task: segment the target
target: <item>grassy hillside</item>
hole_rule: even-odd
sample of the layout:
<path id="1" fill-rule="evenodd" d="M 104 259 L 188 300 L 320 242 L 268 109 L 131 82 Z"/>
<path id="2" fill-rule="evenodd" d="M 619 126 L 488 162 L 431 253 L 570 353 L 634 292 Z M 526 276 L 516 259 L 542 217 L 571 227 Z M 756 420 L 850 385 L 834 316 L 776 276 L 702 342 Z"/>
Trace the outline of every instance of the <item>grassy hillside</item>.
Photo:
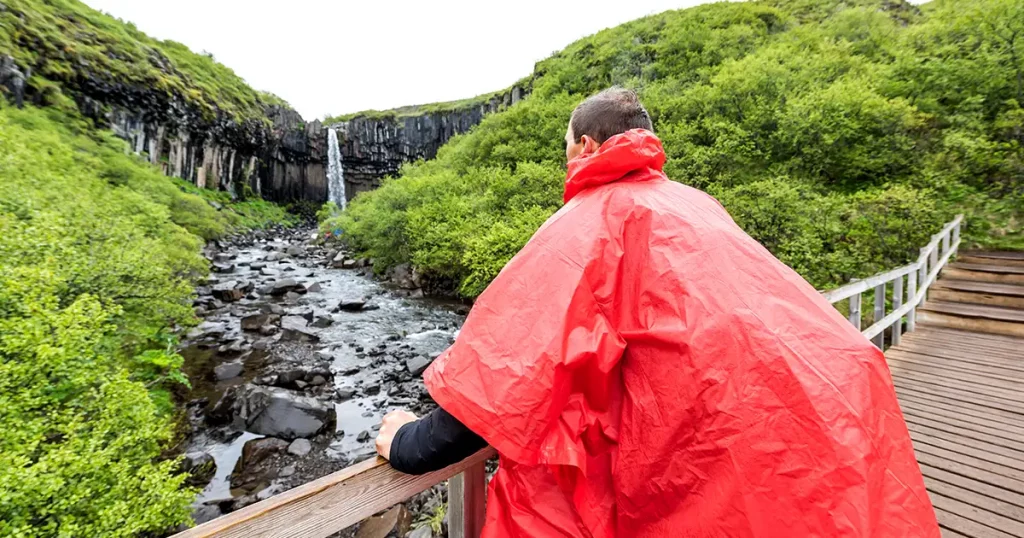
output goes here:
<path id="1" fill-rule="evenodd" d="M 0 432 L 0 536 L 134 536 L 160 532 L 188 519 L 194 492 L 182 487 L 183 477 L 175 473 L 176 462 L 159 459 L 172 432 L 170 384 L 187 382 L 179 370 L 182 360 L 175 352 L 175 329 L 195 323 L 191 305 L 194 278 L 207 272 L 206 261 L 198 254 L 203 238 L 214 238 L 233 230 L 289 220 L 281 209 L 257 200 L 216 210 L 182 183 L 166 178 L 156 168 L 125 153 L 124 143 L 108 133 L 92 131 L 85 121 L 52 108 L 16 110 L 0 101 L 0 178 L 4 178 L 0 207 Z"/>
<path id="2" fill-rule="evenodd" d="M 61 87 L 70 88 L 142 108 L 153 105 L 173 102 L 191 108 L 209 123 L 218 118 L 237 122 L 267 122 L 265 111 L 267 104 L 286 104 L 275 96 L 252 89 L 230 69 L 207 55 L 195 53 L 178 42 L 155 40 L 133 26 L 92 9 L 77 0 L 4 0 L 5 9 L 0 9 L 0 54 L 12 55 L 20 66 L 32 68 L 34 76 L 29 81 L 35 95 L 47 103 Z"/>
<path id="3" fill-rule="evenodd" d="M 475 297 L 560 203 L 564 161 L 562 139 L 572 108 L 588 95 L 614 84 L 638 89 L 669 155 L 668 176 L 714 193 L 747 231 L 821 289 L 910 260 L 940 225 L 958 211 L 968 213 L 968 239 L 997 247 L 1023 247 L 1024 94 L 1024 4 L 1011 0 L 938 0 L 917 8 L 896 0 L 780 0 L 712 4 L 648 17 L 586 37 L 537 65 L 529 98 L 488 118 L 471 132 L 450 141 L 434 160 L 406 166 L 400 177 L 356 199 L 345 214 L 325 224 L 330 229 L 342 228 L 351 245 L 380 262 L 379 268 L 409 261 L 428 276 L 453 283 L 462 294 Z"/>

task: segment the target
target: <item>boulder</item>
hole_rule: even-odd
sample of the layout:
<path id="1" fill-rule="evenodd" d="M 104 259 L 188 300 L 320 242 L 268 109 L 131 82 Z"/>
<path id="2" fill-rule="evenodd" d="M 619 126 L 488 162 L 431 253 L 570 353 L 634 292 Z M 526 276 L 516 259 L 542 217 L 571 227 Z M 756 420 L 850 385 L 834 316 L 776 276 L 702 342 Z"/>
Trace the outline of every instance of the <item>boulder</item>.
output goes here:
<path id="1" fill-rule="evenodd" d="M 222 511 L 217 504 L 205 504 L 205 503 L 196 507 L 192 513 L 192 518 L 195 524 L 199 525 L 206 522 L 211 521 L 223 515 Z"/>
<path id="2" fill-rule="evenodd" d="M 233 362 L 228 362 L 217 365 L 214 369 L 214 376 L 217 381 L 221 381 L 231 379 L 239 376 L 245 368 L 241 361 L 231 361 Z"/>
<path id="3" fill-rule="evenodd" d="M 346 259 L 341 263 L 341 268 L 346 269 L 353 269 L 357 267 L 357 261 L 353 259 Z"/>
<path id="4" fill-rule="evenodd" d="M 312 326 L 318 328 L 325 328 L 331 326 L 334 322 L 333 318 L 326 316 L 319 316 L 312 322 Z"/>
<path id="5" fill-rule="evenodd" d="M 340 252 L 332 258 L 331 265 L 334 268 L 342 268 L 342 267 L 346 259 L 345 253 Z"/>
<path id="6" fill-rule="evenodd" d="M 347 299 L 344 299 L 338 304 L 337 309 L 342 311 L 355 312 L 360 311 L 365 309 L 367 302 L 365 298 L 351 298 Z"/>
<path id="7" fill-rule="evenodd" d="M 356 391 L 353 387 L 339 387 L 336 391 L 338 399 L 342 401 L 345 401 L 352 398 L 355 395 Z"/>
<path id="8" fill-rule="evenodd" d="M 259 270 L 259 274 L 263 276 L 275 276 L 279 275 L 279 271 L 265 267 L 264 267 Z"/>
<path id="9" fill-rule="evenodd" d="M 418 376 L 422 374 L 433 361 L 430 357 L 423 355 L 418 355 L 407 360 L 406 363 L 407 370 L 414 376 Z"/>
<path id="10" fill-rule="evenodd" d="M 240 323 L 242 330 L 249 331 L 256 331 L 266 324 L 270 321 L 270 314 L 259 313 L 261 314 L 254 314 L 242 317 Z"/>
<path id="11" fill-rule="evenodd" d="M 307 326 L 307 322 L 305 318 L 298 316 L 286 316 L 282 318 L 281 330 L 282 332 L 282 338 L 286 340 L 304 342 L 315 342 L 319 341 L 319 337 L 311 330 Z"/>
<path id="12" fill-rule="evenodd" d="M 216 473 L 217 468 L 215 460 L 210 454 L 203 452 L 192 452 L 186 454 L 182 461 L 182 470 L 190 475 L 186 482 L 190 485 L 197 487 L 204 486 L 210 482 Z"/>
<path id="13" fill-rule="evenodd" d="M 235 468 L 235 472 L 239 472 L 245 469 L 250 469 L 255 468 L 275 454 L 284 453 L 290 445 L 287 441 L 272 437 L 266 437 L 247 441 L 243 446 L 242 453 Z"/>
<path id="14" fill-rule="evenodd" d="M 288 447 L 287 451 L 288 453 L 298 457 L 302 457 L 308 454 L 312 449 L 311 443 L 306 439 L 295 439 Z"/>
<path id="15" fill-rule="evenodd" d="M 211 289 L 213 296 L 222 301 L 229 302 L 237 301 L 243 298 L 248 293 L 254 289 L 254 285 L 252 283 L 236 281 L 230 281 L 217 284 Z"/>
<path id="16" fill-rule="evenodd" d="M 223 416 L 227 412 L 231 419 L 249 432 L 291 440 L 315 435 L 334 423 L 336 419 L 333 407 L 290 390 L 252 385 L 246 385 L 241 388 L 234 387 L 228 390 L 210 413 Z M 230 401 L 221 403 L 226 399 Z"/>
<path id="17" fill-rule="evenodd" d="M 307 285 L 306 284 L 305 289 L 307 293 L 311 293 L 320 292 L 322 289 L 321 285 L 317 282 L 312 283 Z M 305 276 L 313 276 L 313 274 L 311 273 Z"/>
<path id="18" fill-rule="evenodd" d="M 410 264 L 404 263 L 393 267 L 388 273 L 389 278 L 399 287 L 411 290 L 423 287 L 422 276 L 415 271 Z"/>
<path id="19" fill-rule="evenodd" d="M 223 274 L 227 274 L 235 272 L 235 265 L 231 264 L 220 264 L 214 263 L 211 268 L 213 272 Z"/>
<path id="20" fill-rule="evenodd" d="M 270 294 L 276 296 L 285 295 L 290 292 L 301 293 L 305 293 L 305 287 L 294 279 L 288 278 L 276 281 L 271 287 Z"/>
<path id="21" fill-rule="evenodd" d="M 399 504 L 380 515 L 369 518 L 363 521 L 360 526 L 354 538 L 386 538 L 393 535 L 404 536 L 411 526 L 412 520 L 412 516 L 404 505 Z"/>
<path id="22" fill-rule="evenodd" d="M 261 270 L 267 267 L 267 263 L 265 262 L 253 262 L 248 266 L 253 270 Z"/>

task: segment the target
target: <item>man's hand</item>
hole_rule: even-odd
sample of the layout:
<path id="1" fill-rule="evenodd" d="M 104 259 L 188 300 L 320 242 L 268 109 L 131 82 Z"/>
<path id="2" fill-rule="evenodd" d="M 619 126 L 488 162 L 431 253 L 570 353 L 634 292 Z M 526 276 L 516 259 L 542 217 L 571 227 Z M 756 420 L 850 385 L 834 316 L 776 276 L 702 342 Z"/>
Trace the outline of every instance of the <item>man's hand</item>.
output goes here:
<path id="1" fill-rule="evenodd" d="M 406 424 L 418 420 L 417 416 L 410 412 L 405 410 L 397 410 L 389 413 L 383 417 L 381 426 L 378 434 L 376 438 L 376 448 L 379 455 L 386 459 L 390 459 L 390 453 L 393 440 L 399 429 Z"/>

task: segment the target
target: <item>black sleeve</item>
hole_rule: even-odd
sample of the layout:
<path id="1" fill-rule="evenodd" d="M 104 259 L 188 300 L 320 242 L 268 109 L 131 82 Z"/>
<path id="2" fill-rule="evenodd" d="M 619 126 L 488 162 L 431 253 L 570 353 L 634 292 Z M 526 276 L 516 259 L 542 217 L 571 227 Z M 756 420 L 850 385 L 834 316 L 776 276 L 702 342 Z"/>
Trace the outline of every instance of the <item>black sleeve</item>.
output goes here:
<path id="1" fill-rule="evenodd" d="M 441 469 L 466 458 L 487 446 L 486 442 L 443 409 L 437 408 L 425 417 L 402 426 L 396 434 L 392 443 L 389 461 L 395 469 L 408 474 L 422 474 Z"/>

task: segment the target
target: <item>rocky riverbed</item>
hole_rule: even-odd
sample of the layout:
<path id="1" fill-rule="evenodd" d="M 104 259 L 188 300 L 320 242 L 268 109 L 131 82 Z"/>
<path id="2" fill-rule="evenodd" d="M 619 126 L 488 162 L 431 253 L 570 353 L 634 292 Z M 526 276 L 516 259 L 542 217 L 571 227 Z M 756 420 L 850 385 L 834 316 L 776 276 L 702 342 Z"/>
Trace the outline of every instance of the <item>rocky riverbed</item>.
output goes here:
<path id="1" fill-rule="evenodd" d="M 464 305 L 425 299 L 408 270 L 394 274 L 390 285 L 371 278 L 369 264 L 317 242 L 312 229 L 276 229 L 211 244 L 206 249 L 214 271 L 199 289 L 195 307 L 203 322 L 189 333 L 182 352 L 192 385 L 187 406 L 191 434 L 186 449 L 185 466 L 193 472 L 193 484 L 204 487 L 195 504 L 195 518 L 198 524 L 320 477 L 374 455 L 373 440 L 382 415 L 400 407 L 423 415 L 435 406 L 422 386 L 421 373 L 453 340 L 469 309 Z M 430 512 L 443 501 L 439 490 L 421 495 L 404 508 L 388 513 L 384 531 L 369 532 L 374 524 L 367 523 L 358 535 L 362 538 L 405 534 L 413 517 Z M 430 532 L 419 528 L 417 536 L 430 536 Z"/>

